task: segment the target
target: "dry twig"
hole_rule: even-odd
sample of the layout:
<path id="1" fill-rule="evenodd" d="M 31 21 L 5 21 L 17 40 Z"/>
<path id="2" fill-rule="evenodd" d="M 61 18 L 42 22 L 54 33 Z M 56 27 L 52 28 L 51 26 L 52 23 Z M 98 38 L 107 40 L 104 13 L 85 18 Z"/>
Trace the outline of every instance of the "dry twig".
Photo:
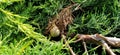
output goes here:
<path id="1" fill-rule="evenodd" d="M 102 44 L 103 48 L 104 46 L 106 50 L 109 54 L 110 55 L 116 55 L 110 48 L 107 43 L 103 42 Z"/>
<path id="2" fill-rule="evenodd" d="M 78 42 L 84 39 L 85 42 L 89 43 L 90 41 L 90 43 L 101 44 L 100 40 L 101 42 L 102 40 L 106 42 L 108 44 L 113 47 L 120 47 L 120 39 L 119 38 L 107 37 L 104 36 L 100 34 L 90 35 L 78 34 L 77 33 L 77 37 L 78 39 L 74 42 Z"/>
<path id="3" fill-rule="evenodd" d="M 87 55 L 89 55 L 87 50 L 86 43 L 86 41 L 85 43 L 83 39 L 83 44 L 86 54 Z"/>
<path id="4" fill-rule="evenodd" d="M 109 37 L 105 37 L 102 35 L 101 34 L 89 35 L 78 34 L 78 36 L 77 34 L 78 40 L 74 41 L 77 42 L 83 40 L 88 43 L 94 43 L 99 45 L 103 45 L 101 46 L 105 47 L 106 51 L 111 55 L 115 55 L 115 54 L 110 48 L 108 45 L 112 46 L 113 47 L 120 47 L 120 43 L 119 45 L 120 41 L 120 39 L 118 38 Z"/>

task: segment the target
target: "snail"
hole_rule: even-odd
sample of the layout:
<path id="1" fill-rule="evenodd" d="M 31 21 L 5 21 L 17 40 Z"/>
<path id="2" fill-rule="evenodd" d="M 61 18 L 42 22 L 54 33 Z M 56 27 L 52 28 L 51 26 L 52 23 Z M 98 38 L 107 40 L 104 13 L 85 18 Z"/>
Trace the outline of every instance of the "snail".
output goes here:
<path id="1" fill-rule="evenodd" d="M 54 24 L 52 24 L 52 28 L 50 30 L 50 36 L 52 37 L 56 37 L 60 35 L 60 31 L 58 27 Z"/>

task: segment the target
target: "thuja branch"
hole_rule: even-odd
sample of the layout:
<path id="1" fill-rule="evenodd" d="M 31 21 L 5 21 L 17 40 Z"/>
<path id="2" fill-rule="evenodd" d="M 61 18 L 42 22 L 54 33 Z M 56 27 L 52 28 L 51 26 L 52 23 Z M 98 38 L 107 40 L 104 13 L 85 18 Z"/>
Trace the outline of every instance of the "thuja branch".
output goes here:
<path id="1" fill-rule="evenodd" d="M 69 50 L 71 54 L 72 55 L 76 55 L 73 51 L 66 39 L 66 36 L 65 35 L 61 35 L 65 43 L 69 49 Z"/>
<path id="2" fill-rule="evenodd" d="M 28 19 L 27 17 L 19 16 L 21 15 L 14 14 L 11 12 L 4 10 L 1 8 L 0 7 L 0 11 L 7 15 L 11 16 L 15 16 L 15 17 Z"/>

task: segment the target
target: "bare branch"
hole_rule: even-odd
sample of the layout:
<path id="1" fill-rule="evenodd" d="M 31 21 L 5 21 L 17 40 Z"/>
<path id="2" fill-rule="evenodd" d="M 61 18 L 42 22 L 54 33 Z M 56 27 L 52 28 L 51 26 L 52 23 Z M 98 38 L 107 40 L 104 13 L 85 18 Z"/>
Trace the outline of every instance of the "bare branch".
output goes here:
<path id="1" fill-rule="evenodd" d="M 101 44 L 101 42 L 99 41 L 103 40 L 108 44 L 113 47 L 120 47 L 120 38 L 108 37 L 106 37 L 100 34 L 90 35 L 78 34 L 78 38 L 77 36 L 78 40 L 74 41 L 76 42 L 80 41 L 84 39 L 84 41 L 89 43 L 90 41 L 90 43 Z"/>
<path id="2" fill-rule="evenodd" d="M 118 38 L 110 37 L 106 37 L 100 34 L 89 35 L 79 34 L 80 35 L 76 35 L 78 36 L 78 40 L 74 41 L 77 42 L 83 40 L 88 43 L 94 43 L 98 45 L 103 45 L 101 46 L 105 47 L 106 51 L 111 55 L 116 55 L 110 48 L 108 45 L 108 44 L 113 47 L 120 47 L 120 39 Z"/>
<path id="3" fill-rule="evenodd" d="M 105 47 L 106 51 L 110 54 L 108 55 L 116 55 L 110 48 L 107 43 L 103 42 L 105 43 L 102 43 L 102 46 Z"/>
<path id="4" fill-rule="evenodd" d="M 86 55 L 89 55 L 87 50 L 86 43 L 86 41 L 85 43 L 83 39 L 84 50 L 85 48 Z"/>

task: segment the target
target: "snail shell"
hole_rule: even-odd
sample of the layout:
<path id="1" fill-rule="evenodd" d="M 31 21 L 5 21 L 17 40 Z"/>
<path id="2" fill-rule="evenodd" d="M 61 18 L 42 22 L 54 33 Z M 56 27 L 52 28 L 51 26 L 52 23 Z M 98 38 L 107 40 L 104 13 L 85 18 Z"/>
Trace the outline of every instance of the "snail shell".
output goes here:
<path id="1" fill-rule="evenodd" d="M 60 35 L 60 31 L 58 27 L 54 24 L 53 25 L 53 26 L 50 31 L 50 36 L 52 37 L 56 37 Z"/>

